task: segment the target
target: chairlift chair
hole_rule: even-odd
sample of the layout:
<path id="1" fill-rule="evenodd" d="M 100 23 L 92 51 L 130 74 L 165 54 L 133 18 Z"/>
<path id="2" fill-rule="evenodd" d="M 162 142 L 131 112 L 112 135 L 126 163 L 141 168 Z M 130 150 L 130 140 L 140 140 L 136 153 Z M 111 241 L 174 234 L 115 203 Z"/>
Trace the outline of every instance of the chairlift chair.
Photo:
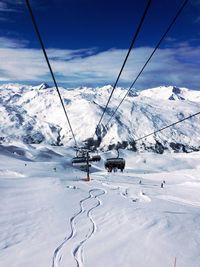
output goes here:
<path id="1" fill-rule="evenodd" d="M 125 167 L 125 160 L 122 158 L 108 158 L 105 163 L 105 168 L 106 168 L 108 172 L 112 172 L 112 170 L 119 169 L 120 169 L 122 173 Z"/>
<path id="2" fill-rule="evenodd" d="M 92 155 L 91 161 L 97 162 L 101 160 L 101 156 L 99 155 L 94 155 L 93 157 Z"/>
<path id="3" fill-rule="evenodd" d="M 120 169 L 122 173 L 125 167 L 125 162 L 124 158 L 119 158 L 119 152 L 117 149 L 118 154 L 116 158 L 110 158 L 106 159 L 105 164 L 105 168 L 108 172 L 112 172 L 112 170 L 116 171 L 114 170 Z"/>
<path id="4" fill-rule="evenodd" d="M 76 157 L 73 158 L 72 161 L 71 160 L 73 166 L 86 166 L 87 164 L 87 153 L 85 151 L 81 150 L 77 150 L 76 153 Z"/>
<path id="5" fill-rule="evenodd" d="M 101 160 L 101 156 L 97 154 L 99 153 L 98 152 L 92 156 L 90 158 L 89 152 L 91 151 L 83 149 L 81 148 L 82 149 L 77 149 L 76 153 L 76 157 L 73 158 L 72 161 L 71 160 L 73 166 L 78 166 L 84 169 L 87 166 L 88 162 L 86 161 L 92 162 L 96 162 Z M 91 167 L 91 165 L 88 166 Z"/>
<path id="6" fill-rule="evenodd" d="M 96 153 L 91 157 L 91 161 L 97 162 L 101 160 L 101 156 L 97 153 L 99 152 L 97 150 Z"/>
<path id="7" fill-rule="evenodd" d="M 83 156 L 84 157 L 74 157 L 71 162 L 72 162 L 72 165 L 75 166 L 82 166 L 87 164 L 87 158 Z"/>

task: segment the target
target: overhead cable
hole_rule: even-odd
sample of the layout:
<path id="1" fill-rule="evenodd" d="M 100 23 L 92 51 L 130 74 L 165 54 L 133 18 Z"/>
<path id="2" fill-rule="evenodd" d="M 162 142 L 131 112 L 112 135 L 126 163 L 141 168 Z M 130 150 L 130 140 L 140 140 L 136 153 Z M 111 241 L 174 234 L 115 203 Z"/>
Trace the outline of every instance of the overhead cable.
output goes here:
<path id="1" fill-rule="evenodd" d="M 137 37 L 139 33 L 145 18 L 147 14 L 149 8 L 152 1 L 153 0 L 148 0 L 148 2 L 145 9 L 142 17 L 139 24 L 135 34 L 132 41 L 129 49 L 123 63 L 119 73 L 112 90 L 108 100 L 104 109 L 103 110 L 102 114 L 98 123 L 96 127 L 96 131 L 98 128 L 98 127 L 102 121 L 104 115 L 107 109 L 109 103 L 116 87 L 123 70 L 128 59 L 130 53 L 132 49 Z"/>
<path id="2" fill-rule="evenodd" d="M 29 0 L 26 0 L 26 4 L 29 11 L 30 16 L 32 20 L 32 22 L 34 26 L 35 31 L 42 49 L 44 56 L 50 72 L 52 78 L 56 89 L 61 103 L 63 109 L 69 126 L 73 138 L 75 143 L 75 146 L 77 146 L 77 142 L 73 131 L 72 126 L 69 119 L 67 112 L 65 108 L 64 103 L 61 96 L 53 71 L 48 58 L 43 41 L 42 40 L 38 27 L 34 16 L 33 13 Z"/>
<path id="3" fill-rule="evenodd" d="M 188 2 L 190 0 L 185 0 L 178 11 L 173 19 L 166 30 L 157 44 L 155 48 L 144 65 L 135 79 L 131 85 L 122 99 L 117 107 L 114 111 L 107 123 L 105 127 L 107 128 L 110 122 L 116 113 L 123 102 L 124 100 L 127 96 L 129 92 L 135 84 L 138 79 L 141 75 L 144 70 L 151 59 L 156 51 L 159 47 L 162 42 L 175 23 L 177 19 L 181 13 Z"/>
<path id="4" fill-rule="evenodd" d="M 164 130 L 175 125 L 191 118 L 200 114 L 200 112 L 196 112 L 198 113 L 195 113 L 187 117 L 185 117 L 185 118 L 175 122 L 171 124 L 157 130 L 146 135 L 139 138 L 133 141 L 137 142 L 148 137 L 152 135 L 156 135 L 155 134 Z"/>

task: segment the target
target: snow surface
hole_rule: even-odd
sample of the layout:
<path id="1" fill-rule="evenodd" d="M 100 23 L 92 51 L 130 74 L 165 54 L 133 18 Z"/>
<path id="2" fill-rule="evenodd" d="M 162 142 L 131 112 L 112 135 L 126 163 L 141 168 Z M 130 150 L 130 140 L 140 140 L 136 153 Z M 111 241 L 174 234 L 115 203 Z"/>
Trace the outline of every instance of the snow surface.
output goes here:
<path id="1" fill-rule="evenodd" d="M 172 151 L 193 151 L 200 150 L 200 121 L 199 116 L 194 117 L 145 139 L 134 145 L 134 140 L 184 118 L 200 111 L 200 91 L 196 91 L 183 88 L 179 88 L 171 86 L 163 86 L 157 88 L 149 89 L 139 92 L 130 92 L 117 113 L 112 126 L 107 131 L 102 127 L 102 137 L 101 150 L 107 150 L 111 146 L 118 143 L 123 144 L 131 149 L 136 149 L 140 151 L 148 150 L 162 152 L 166 149 Z M 0 143 L 9 143 L 13 140 L 23 142 L 27 144 L 39 143 L 55 145 L 61 145 L 70 146 L 74 145 L 71 132 L 70 131 L 55 88 L 50 88 L 45 83 L 38 86 L 29 86 L 17 84 L 7 84 L 0 86 Z M 110 94 L 112 87 L 108 85 L 100 88 L 90 88 L 84 87 L 73 89 L 69 89 L 59 88 L 77 140 L 79 145 L 82 145 L 82 141 L 92 137 L 95 133 L 95 129 Z M 121 88 L 117 88 L 114 93 L 104 118 L 103 123 L 105 125 L 122 98 L 127 93 L 126 89 Z"/>
<path id="2" fill-rule="evenodd" d="M 104 266 L 123 267 L 139 266 L 144 267 L 173 267 L 175 256 L 177 260 L 177 267 L 200 267 L 200 179 L 199 175 L 200 163 L 199 151 L 188 154 L 178 153 L 166 153 L 162 155 L 153 153 L 138 153 L 122 150 L 121 154 L 126 160 L 126 168 L 124 173 L 105 173 L 103 160 L 108 157 L 113 157 L 115 152 L 107 152 L 102 154 L 103 161 L 94 164 L 92 168 L 91 181 L 87 183 L 83 180 L 86 174 L 78 169 L 71 166 L 70 161 L 75 152 L 64 147 L 55 147 L 44 145 L 29 145 L 13 142 L 12 144 L 0 145 L 0 256 L 1 266 L 16 267 L 56 267 L 69 266 L 100 267 Z M 164 179 L 164 188 L 160 187 Z"/>

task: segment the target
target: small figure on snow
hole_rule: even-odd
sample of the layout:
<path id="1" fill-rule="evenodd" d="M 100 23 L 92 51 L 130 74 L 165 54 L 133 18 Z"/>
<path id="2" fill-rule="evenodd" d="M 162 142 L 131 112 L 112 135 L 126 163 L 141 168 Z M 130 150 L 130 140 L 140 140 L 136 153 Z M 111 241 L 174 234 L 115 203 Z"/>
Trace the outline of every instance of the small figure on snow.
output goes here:
<path id="1" fill-rule="evenodd" d="M 142 181 L 140 179 L 139 184 L 142 184 Z"/>
<path id="2" fill-rule="evenodd" d="M 165 187 L 164 186 L 163 181 L 161 184 L 161 188 Z"/>

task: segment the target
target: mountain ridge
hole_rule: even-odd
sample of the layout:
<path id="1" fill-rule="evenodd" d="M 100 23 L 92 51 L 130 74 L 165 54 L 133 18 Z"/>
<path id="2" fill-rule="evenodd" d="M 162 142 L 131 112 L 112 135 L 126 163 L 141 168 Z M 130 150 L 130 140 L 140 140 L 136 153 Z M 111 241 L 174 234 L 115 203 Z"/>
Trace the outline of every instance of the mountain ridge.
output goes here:
<path id="1" fill-rule="evenodd" d="M 102 140 L 100 149 L 105 150 L 117 147 L 131 149 L 135 151 L 142 151 L 147 150 L 162 153 L 166 150 L 180 152 L 178 151 L 188 152 L 200 150 L 200 139 L 198 135 L 200 129 L 198 116 L 174 126 L 139 142 L 135 143 L 135 140 L 147 134 L 155 131 L 167 125 L 182 119 L 200 110 L 200 92 L 185 88 L 181 88 L 174 86 L 161 86 L 156 88 L 152 88 L 141 91 L 132 90 L 128 95 L 116 114 L 116 118 L 112 120 L 112 126 L 106 130 L 102 124 L 100 133 Z M 37 86 L 29 86 L 17 84 L 6 84 L 0 86 L 1 97 L 0 102 L 0 111 L 1 115 L 0 120 L 0 143 L 9 143 L 15 140 L 29 144 L 40 143 L 55 145 L 59 145 L 74 146 L 72 136 L 58 98 L 55 88 L 51 87 L 46 84 L 41 84 Z M 99 120 L 113 86 L 107 85 L 107 86 L 92 88 L 82 87 L 68 90 L 60 87 L 60 91 L 77 140 L 80 145 L 86 140 L 91 144 L 96 144 L 96 141 L 91 139 L 95 132 L 96 125 Z M 105 125 L 127 90 L 118 86 L 114 93 L 102 123 Z"/>

